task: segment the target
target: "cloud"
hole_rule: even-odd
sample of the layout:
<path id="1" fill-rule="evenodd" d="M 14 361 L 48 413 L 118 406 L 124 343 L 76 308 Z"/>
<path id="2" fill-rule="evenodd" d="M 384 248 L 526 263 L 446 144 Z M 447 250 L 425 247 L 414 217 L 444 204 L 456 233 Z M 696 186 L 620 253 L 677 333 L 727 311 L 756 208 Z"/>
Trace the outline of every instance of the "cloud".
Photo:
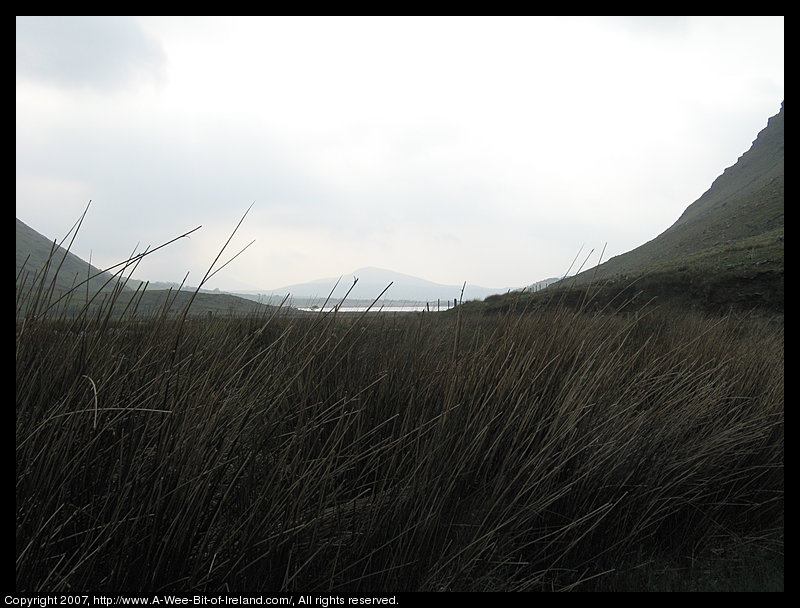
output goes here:
<path id="1" fill-rule="evenodd" d="M 98 91 L 118 90 L 140 83 L 142 79 L 159 80 L 166 61 L 166 56 L 158 41 L 148 35 L 133 19 L 114 16 L 17 16 L 16 21 L 16 61 L 17 77 L 36 81 L 68 89 L 92 89 Z"/>
<path id="2" fill-rule="evenodd" d="M 77 247 L 93 248 L 94 259 L 115 262 L 137 243 L 157 244 L 201 223 L 203 230 L 143 264 L 141 278 L 180 280 L 186 269 L 200 275 L 248 204 L 256 203 L 240 233 L 244 243 L 256 238 L 255 246 L 217 277 L 268 287 L 339 274 L 360 266 L 381 266 L 449 284 L 463 280 L 485 285 L 522 284 L 564 272 L 581 245 L 599 250 L 608 241 L 607 257 L 632 249 L 666 229 L 721 171 L 745 151 L 783 97 L 783 45 L 781 20 L 539 18 L 529 19 L 335 19 L 159 17 L 23 17 L 17 19 L 17 214 L 41 233 L 57 235 L 77 217 L 90 198 L 94 201 Z"/>
<path id="3" fill-rule="evenodd" d="M 619 25 L 632 33 L 639 35 L 643 34 L 647 35 L 680 36 L 684 36 L 691 30 L 691 18 L 687 16 L 613 16 L 604 18 L 610 23 Z"/>

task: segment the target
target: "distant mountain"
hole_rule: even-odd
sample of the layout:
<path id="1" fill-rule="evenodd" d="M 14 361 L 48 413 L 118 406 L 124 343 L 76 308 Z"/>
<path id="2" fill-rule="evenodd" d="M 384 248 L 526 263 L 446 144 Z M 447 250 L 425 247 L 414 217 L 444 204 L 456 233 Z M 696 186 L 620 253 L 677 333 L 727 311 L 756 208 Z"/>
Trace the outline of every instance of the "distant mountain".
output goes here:
<path id="1" fill-rule="evenodd" d="M 710 308 L 737 305 L 783 309 L 784 251 L 784 107 L 782 102 L 780 112 L 769 119 L 766 127 L 757 136 L 750 149 L 720 175 L 700 198 L 689 206 L 674 224 L 654 239 L 631 251 L 556 284 L 555 287 L 578 287 L 592 283 L 623 283 L 636 279 L 639 287 L 647 293 L 661 297 L 692 300 Z"/>
<path id="2" fill-rule="evenodd" d="M 357 269 L 340 277 L 333 277 L 256 292 L 232 292 L 240 295 L 244 295 L 280 298 L 288 294 L 293 298 L 311 298 L 323 301 L 333 290 L 333 299 L 340 299 L 352 288 L 347 300 L 374 300 L 391 284 L 381 300 L 390 301 L 434 302 L 438 299 L 444 301 L 462 298 L 462 285 L 445 285 L 394 271 L 371 267 Z M 482 299 L 490 295 L 505 292 L 508 288 L 490 288 L 471 285 L 467 283 L 463 293 L 463 300 Z M 355 278 L 359 279 L 353 288 L 353 284 Z"/>

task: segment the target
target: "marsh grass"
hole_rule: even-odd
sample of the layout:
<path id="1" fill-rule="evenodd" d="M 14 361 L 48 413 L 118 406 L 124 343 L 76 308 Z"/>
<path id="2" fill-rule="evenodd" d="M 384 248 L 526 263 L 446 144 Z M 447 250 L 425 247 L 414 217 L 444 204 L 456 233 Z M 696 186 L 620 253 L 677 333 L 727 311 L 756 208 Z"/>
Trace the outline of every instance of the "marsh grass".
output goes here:
<path id="1" fill-rule="evenodd" d="M 695 556 L 722 538 L 770 538 L 768 549 L 780 556 L 783 543 L 773 541 L 783 520 L 783 329 L 754 319 L 649 313 L 634 316 L 562 309 L 491 317 L 436 313 L 292 316 L 281 311 L 236 318 L 194 318 L 189 312 L 115 318 L 95 312 L 73 317 L 35 314 L 48 307 L 45 287 L 28 280 L 17 292 L 18 301 L 41 298 L 16 321 L 16 583 L 18 591 L 432 591 L 595 590 L 659 556 Z"/>

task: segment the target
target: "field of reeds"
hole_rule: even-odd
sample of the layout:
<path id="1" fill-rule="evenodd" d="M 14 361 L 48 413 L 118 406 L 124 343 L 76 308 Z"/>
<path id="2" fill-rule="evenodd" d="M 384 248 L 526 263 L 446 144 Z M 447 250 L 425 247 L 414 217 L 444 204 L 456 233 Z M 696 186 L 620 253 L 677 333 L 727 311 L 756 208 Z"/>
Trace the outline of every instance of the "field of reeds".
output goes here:
<path id="1" fill-rule="evenodd" d="M 783 326 L 752 318 L 649 312 L 633 315 L 557 310 L 489 316 L 436 313 L 297 316 L 277 311 L 251 316 L 210 319 L 166 312 L 141 316 L 133 308 L 118 318 L 96 312 L 74 316 L 44 315 L 41 301 L 16 319 L 16 589 L 21 592 L 93 591 L 302 592 L 584 590 L 646 587 L 657 564 L 673 564 L 728 548 L 765 555 L 771 564 L 783 563 L 784 462 Z"/>

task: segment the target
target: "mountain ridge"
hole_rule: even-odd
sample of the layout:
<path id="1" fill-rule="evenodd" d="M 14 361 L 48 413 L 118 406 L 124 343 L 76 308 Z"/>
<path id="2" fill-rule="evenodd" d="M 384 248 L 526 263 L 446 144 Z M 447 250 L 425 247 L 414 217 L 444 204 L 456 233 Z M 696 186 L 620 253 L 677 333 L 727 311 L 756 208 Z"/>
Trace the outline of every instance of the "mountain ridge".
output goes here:
<path id="1" fill-rule="evenodd" d="M 16 217 L 16 270 L 19 282 L 34 277 L 47 267 L 46 285 L 55 278 L 55 290 L 64 293 L 91 276 L 96 275 L 88 281 L 90 290 L 95 291 L 114 288 L 116 282 L 115 277 L 109 273 L 100 270 L 63 247 L 55 241 L 49 239 Z"/>
<path id="2" fill-rule="evenodd" d="M 615 310 L 637 309 L 648 303 L 668 303 L 675 306 L 717 313 L 733 309 L 754 310 L 783 315 L 784 304 L 784 102 L 779 112 L 767 120 L 767 126 L 758 133 L 750 148 L 713 180 L 708 190 L 686 208 L 671 226 L 642 245 L 577 274 L 560 280 L 539 293 L 488 298 L 484 312 L 497 312 L 517 307 L 561 305 L 598 308 L 610 307 Z"/>
<path id="3" fill-rule="evenodd" d="M 689 206 L 671 226 L 653 239 L 634 249 L 560 283 L 579 285 L 621 274 L 659 268 L 710 249 L 777 230 L 782 232 L 784 221 L 783 205 L 784 157 L 783 151 L 784 133 L 784 103 L 780 111 L 768 119 L 766 127 L 760 131 L 748 151 L 741 155 L 735 164 L 725 169 L 712 183 L 708 190 Z"/>
<path id="4" fill-rule="evenodd" d="M 350 290 L 347 300 L 364 300 L 375 299 L 385 290 L 383 300 L 426 302 L 438 300 L 446 300 L 461 299 L 465 300 L 478 299 L 506 291 L 511 288 L 492 288 L 467 284 L 455 285 L 441 284 L 397 271 L 370 266 L 366 266 L 343 274 L 338 277 L 328 277 L 266 290 L 228 292 L 240 295 L 253 295 L 278 297 L 288 295 L 301 298 L 326 298 L 333 292 L 332 298 L 341 298 Z M 353 284 L 356 277 L 358 281 Z"/>
<path id="5" fill-rule="evenodd" d="M 193 313 L 206 315 L 253 314 L 260 313 L 272 308 L 231 294 L 202 291 L 193 295 L 194 289 L 158 289 L 149 284 L 147 289 L 137 289 L 144 284 L 138 280 L 125 278 L 100 270 L 16 218 L 16 258 L 17 316 L 28 314 L 30 305 L 36 307 L 37 293 L 43 270 L 48 269 L 42 286 L 48 291 L 52 283 L 54 287 L 53 302 L 62 294 L 72 291 L 77 284 L 82 286 L 74 292 L 78 297 L 85 292 L 101 296 L 92 300 L 90 307 L 96 309 L 110 305 L 114 316 L 122 315 L 129 308 L 135 308 L 142 314 L 156 314 L 163 310 L 169 310 L 171 314 L 178 314 L 181 309 L 191 303 Z M 67 298 L 64 306 L 54 311 L 56 315 L 63 313 L 65 309 L 71 314 L 77 314 L 86 303 L 86 297 Z M 91 275 L 87 286 L 81 284 Z"/>

